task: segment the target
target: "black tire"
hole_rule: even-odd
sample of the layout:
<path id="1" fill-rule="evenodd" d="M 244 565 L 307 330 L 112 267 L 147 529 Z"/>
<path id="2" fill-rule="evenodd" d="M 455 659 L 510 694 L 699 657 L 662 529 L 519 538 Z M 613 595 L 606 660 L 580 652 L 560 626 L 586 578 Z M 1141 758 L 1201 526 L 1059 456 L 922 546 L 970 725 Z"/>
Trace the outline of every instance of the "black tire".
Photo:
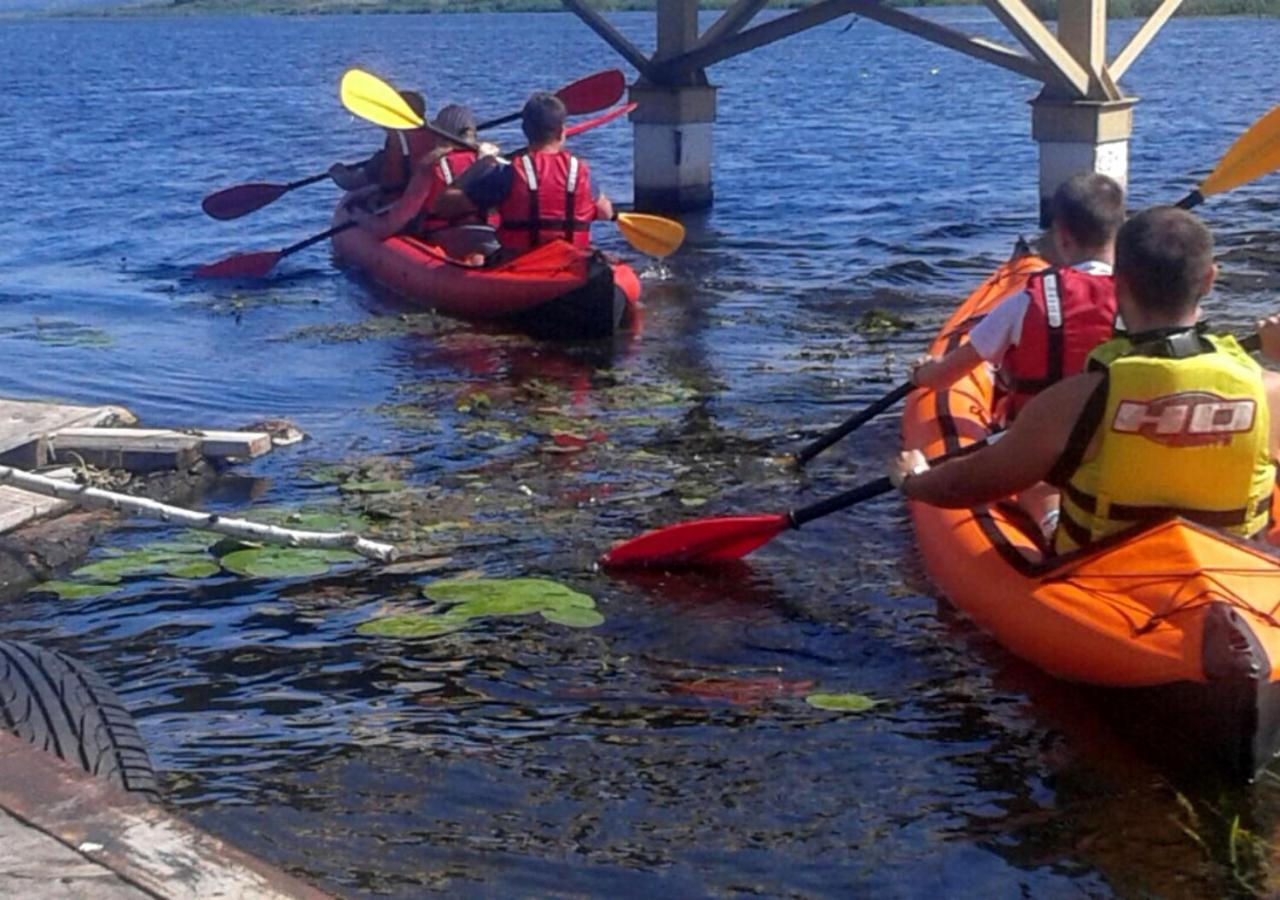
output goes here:
<path id="1" fill-rule="evenodd" d="M 23 739 L 126 790 L 156 799 L 159 795 L 158 784 L 148 755 L 132 718 L 113 691 L 97 673 L 61 653 L 19 641 L 0 641 L 0 725 Z"/>

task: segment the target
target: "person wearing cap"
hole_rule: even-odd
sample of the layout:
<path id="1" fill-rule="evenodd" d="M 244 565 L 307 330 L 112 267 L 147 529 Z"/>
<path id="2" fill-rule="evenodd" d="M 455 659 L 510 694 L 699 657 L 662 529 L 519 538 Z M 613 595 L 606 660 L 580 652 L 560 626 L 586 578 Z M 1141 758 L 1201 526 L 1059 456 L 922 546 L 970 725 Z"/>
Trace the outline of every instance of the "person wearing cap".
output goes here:
<path id="1" fill-rule="evenodd" d="M 606 195 L 593 196 L 588 164 L 565 148 L 566 110 L 561 100 L 552 93 L 539 91 L 530 96 L 522 112 L 522 126 L 529 148 L 515 155 L 506 166 L 487 156 L 441 194 L 434 207 L 435 214 L 451 217 L 496 208 L 499 218 L 497 233 L 504 255 L 516 255 L 554 239 L 563 239 L 579 247 L 590 247 L 590 224 L 596 219 L 611 219 L 615 211 Z"/>
<path id="2" fill-rule="evenodd" d="M 384 215 L 379 216 L 357 211 L 352 214 L 362 227 L 381 240 L 400 233 L 412 234 L 440 246 L 451 256 L 465 258 L 477 253 L 486 256 L 498 249 L 498 241 L 492 226 L 480 212 L 468 212 L 449 218 L 432 212 L 436 199 L 470 167 L 477 157 L 477 151 L 437 138 L 435 147 L 417 161 L 412 177 L 402 195 Z M 451 104 L 442 108 L 431 125 L 474 144 L 476 137 L 475 116 L 467 106 Z"/>
<path id="3" fill-rule="evenodd" d="M 330 167 L 328 175 L 339 187 L 352 192 L 363 192 L 362 197 L 375 192 L 374 188 L 384 196 L 394 196 L 404 190 L 411 179 L 416 162 L 433 150 L 436 144 L 434 136 L 425 129 L 411 130 L 386 129 L 383 148 L 364 161 L 354 165 L 336 163 Z M 398 93 L 418 116 L 425 116 L 425 100 L 419 92 L 405 90 Z"/>

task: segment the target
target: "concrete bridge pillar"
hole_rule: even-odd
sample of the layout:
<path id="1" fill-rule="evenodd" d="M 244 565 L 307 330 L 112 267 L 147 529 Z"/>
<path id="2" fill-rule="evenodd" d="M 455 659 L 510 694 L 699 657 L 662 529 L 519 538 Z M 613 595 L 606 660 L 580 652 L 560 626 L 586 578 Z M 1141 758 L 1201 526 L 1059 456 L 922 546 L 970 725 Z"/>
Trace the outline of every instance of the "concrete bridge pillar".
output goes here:
<path id="1" fill-rule="evenodd" d="M 1084 171 L 1098 172 L 1114 179 L 1127 190 L 1129 140 L 1132 130 L 1133 108 L 1138 99 L 1132 97 L 1111 101 L 1074 100 L 1048 97 L 1042 95 L 1032 102 L 1032 136 L 1038 142 L 1040 151 L 1039 182 L 1041 225 L 1047 225 L 1047 204 L 1057 187 L 1074 174 Z"/>
<path id="2" fill-rule="evenodd" d="M 706 209 L 712 205 L 713 128 L 716 116 L 716 87 L 708 85 L 674 87 L 641 83 L 630 88 L 630 99 L 640 105 L 631 116 L 634 132 L 634 191 L 636 208 L 645 211 L 674 212 Z"/>

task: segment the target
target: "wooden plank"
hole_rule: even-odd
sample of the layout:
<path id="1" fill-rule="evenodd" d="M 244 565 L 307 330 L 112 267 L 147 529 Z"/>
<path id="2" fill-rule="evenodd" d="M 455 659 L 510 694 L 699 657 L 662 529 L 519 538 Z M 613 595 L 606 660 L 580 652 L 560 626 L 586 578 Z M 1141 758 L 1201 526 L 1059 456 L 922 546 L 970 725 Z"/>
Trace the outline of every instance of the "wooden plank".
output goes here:
<path id="1" fill-rule="evenodd" d="M 1106 69 L 1117 83 L 1166 22 L 1182 4 L 1183 0 L 1165 0 L 1157 7 Z"/>
<path id="2" fill-rule="evenodd" d="M 256 900 L 321 900 L 330 896 L 181 819 L 162 806 L 124 792 L 7 733 L 0 733 L 0 807 L 28 826 L 54 838 L 91 861 L 105 867 L 150 896 L 182 900 L 203 900 L 207 898 L 252 898 Z M 37 881 L 28 896 L 42 895 Z"/>
<path id="3" fill-rule="evenodd" d="M 769 0 L 736 0 L 702 35 L 691 49 L 699 49 L 711 46 L 720 41 L 736 35 L 768 4 Z"/>
<path id="4" fill-rule="evenodd" d="M 51 460 L 65 464 L 85 463 L 102 468 L 118 468 L 133 472 L 147 472 L 163 470 L 187 470 L 201 460 L 200 439 L 193 435 L 137 429 L 82 429 L 80 434 L 69 434 L 65 431 L 56 432 L 48 437 L 48 455 Z"/>
<path id="5" fill-rule="evenodd" d="M 1087 99 L 1090 95 L 1091 80 L 1089 74 L 1063 46 L 1055 36 L 1022 0 L 983 0 L 985 4 L 1027 51 L 1045 67 L 1048 84 L 1058 86 L 1075 99 Z"/>
<path id="6" fill-rule="evenodd" d="M 648 58 L 599 13 L 581 0 L 562 0 L 563 4 L 577 15 L 591 29 L 642 74 L 647 75 L 652 67 Z"/>
<path id="7" fill-rule="evenodd" d="M 67 427 L 94 426 L 110 423 L 130 424 L 137 420 L 126 408 L 115 406 L 87 407 L 35 401 L 23 401 L 0 399 L 0 464 L 13 465 L 25 468 L 34 468 L 45 464 L 46 460 L 41 457 L 40 438 L 47 432 Z"/>
<path id="8" fill-rule="evenodd" d="M 188 430 L 125 428 L 63 428 L 49 435 L 50 440 L 60 439 L 65 447 L 81 439 L 108 441 L 115 440 L 122 446 L 175 436 L 198 438 L 201 455 L 210 458 L 254 458 L 270 451 L 272 447 L 272 438 L 267 432 L 208 430 Z"/>
<path id="9" fill-rule="evenodd" d="M 62 513 L 74 507 L 69 501 L 30 492 L 8 486 L 0 486 L 0 533 L 8 532 L 39 518 L 50 515 Z M 41 473 L 48 477 L 74 481 L 74 471 L 68 467 L 54 471 Z"/>
<path id="10" fill-rule="evenodd" d="M 690 52 L 668 61 L 661 67 L 660 74 L 672 78 L 706 67 L 848 14 L 857 14 L 897 29 L 909 32 L 930 41 L 1041 82 L 1049 77 L 1045 67 L 1029 56 L 985 38 L 971 36 L 902 10 L 885 6 L 877 0 L 823 0 L 797 12 L 779 17 L 712 45 L 704 45 L 702 41 Z"/>

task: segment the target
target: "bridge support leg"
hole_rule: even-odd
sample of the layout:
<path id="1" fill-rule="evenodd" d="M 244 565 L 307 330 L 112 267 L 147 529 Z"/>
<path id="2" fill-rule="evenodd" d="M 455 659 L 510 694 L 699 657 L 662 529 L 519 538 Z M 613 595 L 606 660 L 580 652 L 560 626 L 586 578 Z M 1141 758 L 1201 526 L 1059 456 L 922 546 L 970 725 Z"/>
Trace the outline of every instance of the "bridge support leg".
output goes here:
<path id="1" fill-rule="evenodd" d="M 1039 191 L 1041 225 L 1047 226 L 1048 201 L 1059 185 L 1078 172 L 1091 171 L 1107 175 L 1127 189 L 1128 145 L 1132 129 L 1133 107 L 1138 100 L 1132 97 L 1111 101 L 1084 101 L 1042 96 L 1032 102 L 1032 136 L 1040 145 Z"/>
<path id="2" fill-rule="evenodd" d="M 663 212 L 695 211 L 712 206 L 713 129 L 716 113 L 716 88 L 708 85 L 669 87 L 641 82 L 630 88 L 630 99 L 640 105 L 631 117 L 634 131 L 634 189 L 636 210 Z"/>

